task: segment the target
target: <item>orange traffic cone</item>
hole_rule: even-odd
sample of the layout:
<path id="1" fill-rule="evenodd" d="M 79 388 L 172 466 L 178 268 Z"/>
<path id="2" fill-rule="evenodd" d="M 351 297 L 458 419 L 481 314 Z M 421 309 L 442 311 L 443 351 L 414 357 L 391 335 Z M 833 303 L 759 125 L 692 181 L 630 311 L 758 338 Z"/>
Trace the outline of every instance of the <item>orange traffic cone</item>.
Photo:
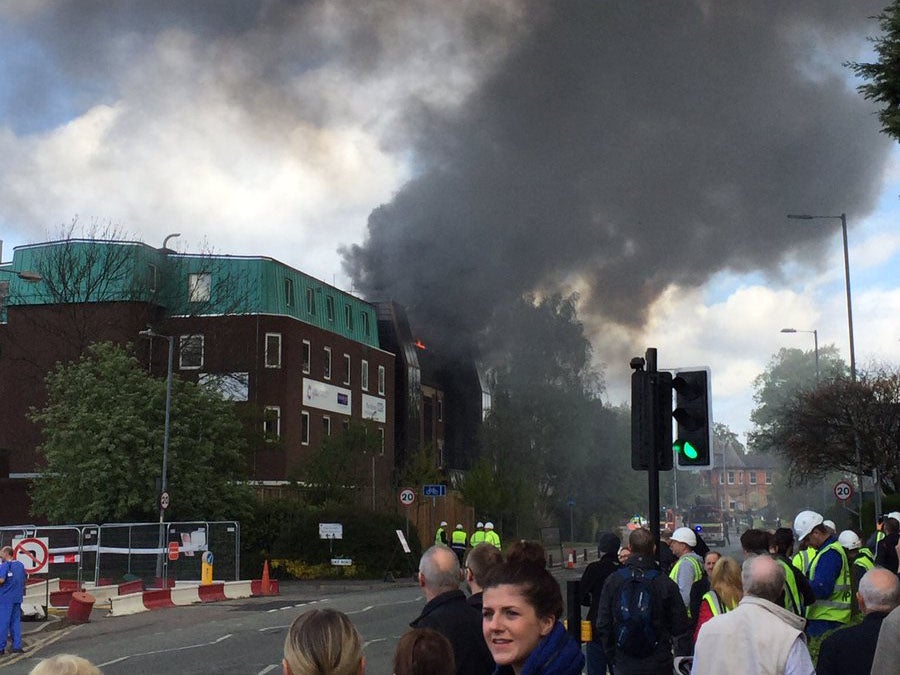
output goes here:
<path id="1" fill-rule="evenodd" d="M 576 553 L 575 549 L 571 549 L 569 553 L 568 558 L 566 565 L 566 569 L 574 569 L 575 565 L 575 559 Z"/>
<path id="2" fill-rule="evenodd" d="M 270 595 L 270 581 L 269 566 L 268 559 L 265 559 L 264 565 L 262 573 L 261 586 L 261 590 L 263 595 Z"/>

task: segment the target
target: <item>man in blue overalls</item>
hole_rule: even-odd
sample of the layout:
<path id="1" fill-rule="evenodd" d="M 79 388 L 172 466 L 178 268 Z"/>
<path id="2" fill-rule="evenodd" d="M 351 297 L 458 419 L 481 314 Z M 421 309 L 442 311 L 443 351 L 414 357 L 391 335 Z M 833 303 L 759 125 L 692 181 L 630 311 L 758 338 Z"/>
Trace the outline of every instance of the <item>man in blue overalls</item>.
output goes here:
<path id="1" fill-rule="evenodd" d="M 4 654 L 8 635 L 12 636 L 12 653 L 22 653 L 21 616 L 21 605 L 23 600 L 27 575 L 23 564 L 13 557 L 13 549 L 7 546 L 0 549 L 0 636 L 2 636 L 2 645 L 0 645 L 0 655 Z"/>

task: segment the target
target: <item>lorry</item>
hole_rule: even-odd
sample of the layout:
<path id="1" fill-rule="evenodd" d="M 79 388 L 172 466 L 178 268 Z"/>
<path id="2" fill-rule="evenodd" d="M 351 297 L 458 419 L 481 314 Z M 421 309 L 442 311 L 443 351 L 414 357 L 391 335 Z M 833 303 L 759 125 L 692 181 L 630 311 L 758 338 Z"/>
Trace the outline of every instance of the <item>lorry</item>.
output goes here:
<path id="1" fill-rule="evenodd" d="M 685 524 L 699 534 L 708 546 L 723 546 L 725 541 L 722 510 L 714 505 L 703 504 L 694 506 L 689 510 L 685 517 Z"/>

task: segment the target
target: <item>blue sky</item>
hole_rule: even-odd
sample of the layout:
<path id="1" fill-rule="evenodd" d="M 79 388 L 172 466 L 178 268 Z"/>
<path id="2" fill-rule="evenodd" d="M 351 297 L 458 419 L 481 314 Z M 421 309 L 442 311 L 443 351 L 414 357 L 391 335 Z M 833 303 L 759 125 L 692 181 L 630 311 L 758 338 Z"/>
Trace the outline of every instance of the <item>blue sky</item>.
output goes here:
<path id="1" fill-rule="evenodd" d="M 421 131 L 436 117 L 471 130 L 472 103 L 486 98 L 484 87 L 501 84 L 507 56 L 542 37 L 543 5 L 525 0 L 389 2 L 365 7 L 338 0 L 306 2 L 117 2 L 105 6 L 78 1 L 0 0 L 0 233 L 5 261 L 15 246 L 55 237 L 73 218 L 86 227 L 110 224 L 122 233 L 158 246 L 169 233 L 182 233 L 172 244 L 178 250 L 267 255 L 350 290 L 338 248 L 366 241 L 368 216 L 437 164 L 436 142 Z M 609 41 L 671 40 L 669 55 L 699 52 L 671 71 L 685 80 L 672 87 L 672 138 L 694 123 L 710 125 L 705 160 L 728 157 L 710 173 L 728 175 L 743 161 L 732 187 L 716 185 L 707 196 L 713 204 L 740 204 L 734 223 L 723 223 L 715 255 L 727 259 L 696 262 L 699 285 L 677 270 L 664 270 L 643 326 L 627 325 L 600 304 L 586 302 L 581 312 L 605 376 L 610 403 L 628 400 L 628 358 L 657 346 L 662 367 L 709 365 L 713 368 L 714 416 L 743 436 L 749 429 L 753 381 L 779 347 L 812 348 L 812 335 L 779 333 L 785 327 L 818 331 L 820 347 L 834 343 L 847 358 L 847 323 L 839 221 L 787 221 L 781 213 L 848 214 L 857 360 L 861 369 L 874 360 L 900 364 L 900 236 L 896 223 L 900 202 L 900 155 L 894 143 L 876 133 L 872 107 L 861 102 L 841 62 L 865 56 L 874 25 L 866 19 L 884 3 L 799 2 L 795 3 L 683 2 L 624 11 L 642 3 L 583 3 L 561 2 L 573 15 L 602 6 L 597 25 Z M 555 273 L 526 281 L 519 291 L 578 290 L 586 297 L 604 294 L 590 270 L 611 260 L 600 255 L 571 262 L 557 257 Z M 673 180 L 702 168 L 688 163 L 674 171 L 654 165 L 654 148 L 634 148 L 635 160 L 648 163 L 648 180 Z M 667 95 L 663 80 L 648 92 L 627 66 L 608 80 L 648 106 L 645 94 Z M 737 162 L 729 152 L 732 129 L 713 126 L 727 116 L 761 127 L 746 131 L 760 140 L 736 146 Z M 733 78 L 733 89 L 720 96 L 691 73 L 708 63 L 726 68 L 723 83 Z M 629 224 L 667 211 L 644 210 L 641 203 L 610 207 L 610 217 Z M 638 202 L 678 197 L 671 185 L 650 183 Z M 633 121 L 655 134 L 666 125 L 641 108 Z M 722 112 L 685 104 L 706 91 Z M 758 80 L 777 76 L 781 57 L 787 83 L 769 89 Z M 749 57 L 730 51 L 741 35 L 751 36 L 740 48 L 761 50 Z M 665 31 L 684 15 L 683 43 Z M 747 115 L 759 92 L 772 102 Z M 624 168 L 627 155 L 610 159 L 612 175 Z M 754 190 L 759 190 L 759 219 L 751 218 Z M 607 123 L 606 110 L 591 113 L 598 127 Z M 653 240 L 634 230 L 634 246 Z M 634 20 L 653 29 L 632 35 Z M 684 138 L 704 139 L 702 126 Z M 769 254 L 754 237 L 770 239 Z M 729 241 L 753 251 L 729 251 Z M 820 235 L 787 229 L 821 228 Z M 795 132 L 786 142 L 768 137 Z"/>

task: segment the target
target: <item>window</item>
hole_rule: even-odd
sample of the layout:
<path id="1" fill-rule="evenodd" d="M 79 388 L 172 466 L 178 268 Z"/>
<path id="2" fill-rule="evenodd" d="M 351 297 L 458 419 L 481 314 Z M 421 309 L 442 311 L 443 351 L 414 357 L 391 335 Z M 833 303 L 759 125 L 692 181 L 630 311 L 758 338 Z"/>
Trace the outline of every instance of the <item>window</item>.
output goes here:
<path id="1" fill-rule="evenodd" d="M 284 295 L 285 305 L 289 307 L 293 306 L 294 302 L 294 291 L 293 280 L 289 278 L 284 278 Z"/>
<path id="2" fill-rule="evenodd" d="M 754 470 L 748 473 L 749 479 L 749 484 L 754 485 L 758 484 L 757 483 L 757 474 Z"/>
<path id="3" fill-rule="evenodd" d="M 368 361 L 362 359 L 361 364 L 361 388 L 366 391 L 368 390 L 369 382 L 369 370 Z"/>
<path id="4" fill-rule="evenodd" d="M 728 484 L 734 484 L 735 482 L 735 472 L 733 471 L 728 471 L 727 474 L 727 480 Z"/>
<path id="5" fill-rule="evenodd" d="M 361 322 L 364 334 L 369 337 L 370 331 L 369 314 L 365 312 L 361 312 Z"/>
<path id="6" fill-rule="evenodd" d="M 324 347 L 324 379 L 331 380 L 332 370 L 332 352 L 330 347 Z"/>
<path id="7" fill-rule="evenodd" d="M 273 440 L 280 437 L 280 407 L 276 406 L 266 406 L 264 410 L 263 429 L 266 440 Z"/>
<path id="8" fill-rule="evenodd" d="M 335 318 L 335 307 L 334 298 L 331 296 L 326 296 L 326 310 L 327 320 L 330 322 L 334 322 Z"/>
<path id="9" fill-rule="evenodd" d="M 380 365 L 378 367 L 378 383 L 377 381 L 378 389 L 378 395 L 385 395 L 385 367 Z"/>
<path id="10" fill-rule="evenodd" d="M 204 361 L 204 335 L 182 335 L 179 341 L 179 367 L 184 370 L 193 369 L 202 369 Z"/>
<path id="11" fill-rule="evenodd" d="M 743 477 L 744 473 L 743 471 L 739 471 L 737 476 L 738 480 L 738 484 L 743 484 Z"/>
<path id="12" fill-rule="evenodd" d="M 158 289 L 158 269 L 156 265 L 152 264 L 148 264 L 147 275 L 147 279 L 148 287 L 149 291 L 154 292 Z"/>
<path id="13" fill-rule="evenodd" d="M 353 330 L 353 315 L 351 306 L 347 303 L 345 306 L 345 316 L 346 328 L 349 330 Z"/>
<path id="14" fill-rule="evenodd" d="M 380 445 L 380 454 L 384 455 L 385 441 L 385 429 L 382 427 L 378 427 L 378 433 Z"/>
<path id="15" fill-rule="evenodd" d="M 210 300 L 211 296 L 211 275 L 208 273 L 195 273 L 189 275 L 188 279 L 189 285 L 188 292 L 189 302 L 206 302 Z"/>
<path id="16" fill-rule="evenodd" d="M 351 358 L 349 354 L 343 354 L 344 362 L 344 384 L 349 385 L 351 382 Z"/>
<path id="17" fill-rule="evenodd" d="M 437 418 L 438 422 L 443 421 L 443 400 L 439 398 L 437 402 Z"/>
<path id="18" fill-rule="evenodd" d="M 330 416 L 325 415 L 322 419 L 323 425 L 323 432 L 324 436 L 331 436 L 331 421 Z"/>
<path id="19" fill-rule="evenodd" d="M 772 471 L 767 470 L 765 473 L 765 484 L 770 485 L 772 484 L 773 480 L 773 475 Z"/>
<path id="20" fill-rule="evenodd" d="M 301 445 L 309 445 L 309 424 L 310 422 L 309 413 L 305 411 L 301 411 Z"/>
<path id="21" fill-rule="evenodd" d="M 281 333 L 265 333 L 265 368 L 281 368 Z"/>
<path id="22" fill-rule="evenodd" d="M 306 305 L 307 313 L 311 315 L 315 315 L 316 311 L 315 302 L 315 291 L 311 288 L 307 288 L 306 293 Z"/>
<path id="23" fill-rule="evenodd" d="M 719 475 L 719 484 L 721 485 L 725 484 L 725 474 L 724 472 L 720 472 Z"/>
<path id="24" fill-rule="evenodd" d="M 303 348 L 303 365 L 302 367 L 303 373 L 308 374 L 310 373 L 311 365 L 311 343 L 307 340 L 303 340 L 302 346 Z"/>

